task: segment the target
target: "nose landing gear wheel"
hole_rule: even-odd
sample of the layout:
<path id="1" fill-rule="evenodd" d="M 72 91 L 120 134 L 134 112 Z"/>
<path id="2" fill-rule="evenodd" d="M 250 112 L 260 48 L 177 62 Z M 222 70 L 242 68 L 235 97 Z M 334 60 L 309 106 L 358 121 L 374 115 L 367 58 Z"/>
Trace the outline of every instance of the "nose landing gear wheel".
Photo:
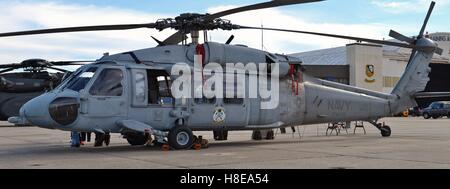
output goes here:
<path id="1" fill-rule="evenodd" d="M 168 142 L 171 147 L 178 150 L 181 149 L 189 149 L 192 147 L 194 140 L 193 134 L 191 130 L 188 128 L 183 126 L 181 127 L 177 127 L 172 129 L 169 133 L 168 138 Z"/>
<path id="2" fill-rule="evenodd" d="M 391 135 L 391 128 L 388 126 L 384 126 L 380 129 L 381 131 L 381 135 L 384 137 L 390 137 Z"/>

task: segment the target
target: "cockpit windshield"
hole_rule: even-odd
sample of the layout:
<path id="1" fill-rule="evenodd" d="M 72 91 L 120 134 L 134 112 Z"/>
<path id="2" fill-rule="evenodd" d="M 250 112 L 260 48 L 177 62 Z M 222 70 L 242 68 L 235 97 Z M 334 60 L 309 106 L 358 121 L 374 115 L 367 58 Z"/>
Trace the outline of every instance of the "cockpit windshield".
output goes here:
<path id="1" fill-rule="evenodd" d="M 97 72 L 98 67 L 94 67 L 90 66 L 89 67 L 81 68 L 78 70 L 69 78 L 68 79 L 62 87 L 61 89 L 68 89 L 79 92 L 81 90 L 85 88 L 87 84 L 92 78 L 95 74 L 96 70 Z"/>

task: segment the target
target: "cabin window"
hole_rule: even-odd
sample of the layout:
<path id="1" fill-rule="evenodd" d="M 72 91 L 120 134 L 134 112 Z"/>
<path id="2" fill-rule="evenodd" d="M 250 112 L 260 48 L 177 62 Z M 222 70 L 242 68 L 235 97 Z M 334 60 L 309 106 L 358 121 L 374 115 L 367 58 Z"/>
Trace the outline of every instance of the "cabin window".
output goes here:
<path id="1" fill-rule="evenodd" d="M 162 70 L 147 70 L 148 86 L 148 104 L 170 105 L 174 105 L 174 100 L 171 93 L 171 80 L 169 76 L 166 71 Z"/>
<path id="2" fill-rule="evenodd" d="M 123 87 L 122 82 L 123 78 L 123 74 L 122 70 L 118 69 L 104 69 L 100 74 L 92 86 L 89 92 L 91 95 L 96 96 L 122 96 L 123 92 Z"/>
<path id="3" fill-rule="evenodd" d="M 136 73 L 135 76 L 135 99 L 137 103 L 145 103 L 146 99 L 146 75 L 143 73 Z"/>

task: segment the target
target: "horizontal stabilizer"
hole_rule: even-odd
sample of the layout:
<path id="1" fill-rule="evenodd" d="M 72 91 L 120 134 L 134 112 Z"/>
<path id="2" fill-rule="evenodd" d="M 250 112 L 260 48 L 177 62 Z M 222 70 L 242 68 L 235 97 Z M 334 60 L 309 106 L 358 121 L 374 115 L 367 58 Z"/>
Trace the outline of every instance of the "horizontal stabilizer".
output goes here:
<path id="1" fill-rule="evenodd" d="M 418 93 L 414 96 L 417 98 L 433 98 L 446 97 L 450 97 L 450 92 L 421 92 L 423 93 Z"/>

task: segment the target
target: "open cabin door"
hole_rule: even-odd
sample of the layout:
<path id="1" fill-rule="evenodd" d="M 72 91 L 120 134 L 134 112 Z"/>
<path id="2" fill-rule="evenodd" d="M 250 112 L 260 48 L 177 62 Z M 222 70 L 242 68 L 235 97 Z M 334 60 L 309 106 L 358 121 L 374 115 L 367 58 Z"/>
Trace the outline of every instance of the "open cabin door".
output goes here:
<path id="1" fill-rule="evenodd" d="M 175 122 L 175 118 L 171 117 L 170 114 L 174 107 L 174 100 L 172 96 L 170 87 L 171 85 L 171 80 L 168 73 L 164 70 L 152 69 L 131 69 L 131 74 L 132 80 L 131 84 L 132 88 L 132 93 L 131 102 L 129 110 L 129 119 L 143 122 L 150 125 L 156 129 L 163 130 L 170 129 L 172 124 Z"/>

